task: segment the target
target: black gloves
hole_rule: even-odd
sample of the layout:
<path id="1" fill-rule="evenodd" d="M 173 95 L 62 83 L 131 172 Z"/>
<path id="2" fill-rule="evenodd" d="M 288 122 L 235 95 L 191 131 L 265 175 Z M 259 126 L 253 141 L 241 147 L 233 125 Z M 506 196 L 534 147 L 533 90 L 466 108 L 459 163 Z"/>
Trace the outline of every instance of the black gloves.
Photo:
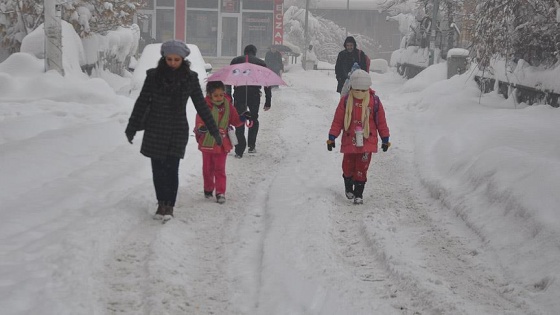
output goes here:
<path id="1" fill-rule="evenodd" d="M 385 152 L 388 150 L 391 145 L 391 143 L 389 141 L 389 137 L 383 137 L 382 139 L 382 143 L 381 147 L 384 153 Z"/>
<path id="2" fill-rule="evenodd" d="M 136 132 L 127 128 L 125 131 L 126 136 L 129 143 L 131 144 L 133 143 L 132 141 L 134 137 Z"/>
<path id="3" fill-rule="evenodd" d="M 266 101 L 265 102 L 264 107 L 264 111 L 266 111 L 270 110 L 271 106 L 271 102 L 272 101 L 268 100 Z"/>
<path id="4" fill-rule="evenodd" d="M 330 135 L 329 133 L 329 139 L 327 141 L 327 147 L 328 151 L 332 151 L 333 148 L 335 148 L 335 141 L 336 137 L 334 135 Z"/>

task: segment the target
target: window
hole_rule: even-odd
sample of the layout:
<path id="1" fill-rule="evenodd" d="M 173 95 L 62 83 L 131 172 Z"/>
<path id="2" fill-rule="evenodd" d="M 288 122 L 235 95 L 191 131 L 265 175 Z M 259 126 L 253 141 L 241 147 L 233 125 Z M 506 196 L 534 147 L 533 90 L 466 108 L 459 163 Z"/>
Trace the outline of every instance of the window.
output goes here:
<path id="1" fill-rule="evenodd" d="M 218 17 L 218 11 L 187 11 L 187 42 L 197 45 L 203 56 L 217 56 L 217 39 Z"/>
<path id="2" fill-rule="evenodd" d="M 269 46 L 272 44 L 273 28 L 273 17 L 272 13 L 243 13 L 243 33 L 242 46 L 244 47 L 249 44 L 254 44 L 257 48 L 258 56 L 263 58 Z"/>
<path id="3" fill-rule="evenodd" d="M 164 42 L 170 40 L 174 38 L 174 10 L 170 9 L 156 9 L 156 42 Z"/>
<path id="4" fill-rule="evenodd" d="M 222 0 L 222 2 L 221 11 L 224 13 L 239 13 L 240 11 L 240 0 Z"/>
<path id="5" fill-rule="evenodd" d="M 244 0 L 243 5 L 243 9 L 246 10 L 273 10 L 273 8 L 274 0 Z"/>
<path id="6" fill-rule="evenodd" d="M 173 0 L 156 0 L 156 3 L 157 7 L 174 7 L 175 5 L 175 1 Z"/>
<path id="7" fill-rule="evenodd" d="M 202 8 L 217 9 L 219 0 L 187 0 L 187 8 Z"/>

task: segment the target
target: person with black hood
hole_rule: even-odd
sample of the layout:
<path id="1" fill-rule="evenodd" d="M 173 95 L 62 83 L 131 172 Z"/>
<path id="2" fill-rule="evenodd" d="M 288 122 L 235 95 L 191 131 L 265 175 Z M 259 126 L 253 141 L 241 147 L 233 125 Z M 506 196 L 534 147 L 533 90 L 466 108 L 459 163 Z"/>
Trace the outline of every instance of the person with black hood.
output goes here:
<path id="1" fill-rule="evenodd" d="M 154 218 L 166 221 L 172 218 L 178 190 L 178 172 L 180 159 L 184 158 L 186 146 L 189 138 L 189 127 L 186 115 L 187 102 L 190 97 L 197 111 L 217 145 L 222 145 L 222 137 L 209 108 L 202 93 L 197 73 L 190 69 L 190 62 L 185 58 L 191 53 L 184 41 L 170 40 L 161 45 L 161 57 L 156 68 L 149 69 L 141 91 L 134 105 L 125 133 L 128 140 L 131 144 L 137 131 L 144 130 L 143 138 L 140 152 L 151 160 L 153 179 L 158 205 Z"/>
<path id="2" fill-rule="evenodd" d="M 349 73 L 352 69 L 353 63 L 358 63 L 362 70 L 367 71 L 367 67 L 366 56 L 363 51 L 358 49 L 354 37 L 348 36 L 344 42 L 344 47 L 345 49 L 339 52 L 335 66 L 335 72 L 336 78 L 338 82 L 337 88 L 337 92 L 340 93 L 347 78 Z"/>
<path id="3" fill-rule="evenodd" d="M 259 124 L 258 117 L 261 93 L 261 86 L 236 86 L 233 93 L 234 105 L 238 113 L 243 113 L 248 110 L 250 114 L 252 124 L 249 128 L 247 140 L 245 137 L 245 125 L 236 128 L 236 132 L 238 143 L 235 147 L 235 158 L 242 158 L 247 146 L 249 146 L 248 153 L 256 153 L 256 141 L 259 128 Z M 267 68 L 266 64 L 261 58 L 256 57 L 257 49 L 254 45 L 250 44 L 244 48 L 244 55 L 236 57 L 231 61 L 230 65 L 247 62 Z M 264 87 L 265 96 L 264 111 L 268 111 L 271 107 L 271 97 L 272 99 L 271 87 Z"/>

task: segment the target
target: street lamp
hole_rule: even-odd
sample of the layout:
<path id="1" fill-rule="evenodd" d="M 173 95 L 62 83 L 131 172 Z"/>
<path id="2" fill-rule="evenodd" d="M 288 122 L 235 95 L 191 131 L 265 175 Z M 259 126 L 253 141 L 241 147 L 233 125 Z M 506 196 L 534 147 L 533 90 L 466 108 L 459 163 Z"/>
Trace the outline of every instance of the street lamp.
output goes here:
<path id="1" fill-rule="evenodd" d="M 433 65 L 435 60 L 435 50 L 436 34 L 437 24 L 439 5 L 439 0 L 434 0 L 433 2 L 432 15 L 432 19 L 430 27 L 430 40 L 429 49 L 430 53 L 429 58 L 429 65 Z"/>
<path id="2" fill-rule="evenodd" d="M 302 66 L 305 70 L 306 68 L 306 67 L 307 47 L 309 42 L 308 35 L 308 20 L 309 4 L 309 0 L 306 0 L 305 24 L 304 37 L 304 41 L 305 41 L 304 45 L 304 49 L 302 61 Z"/>
<path id="3" fill-rule="evenodd" d="M 347 14 L 346 18 L 347 22 L 346 31 L 346 37 L 348 37 L 348 28 L 350 23 L 349 14 L 349 0 L 347 0 Z"/>

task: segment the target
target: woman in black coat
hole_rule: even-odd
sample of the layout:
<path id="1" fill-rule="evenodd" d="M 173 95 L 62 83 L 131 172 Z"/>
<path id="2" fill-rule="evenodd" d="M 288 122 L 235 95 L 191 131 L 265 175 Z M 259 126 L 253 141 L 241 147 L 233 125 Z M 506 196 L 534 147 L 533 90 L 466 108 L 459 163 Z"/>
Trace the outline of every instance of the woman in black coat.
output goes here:
<path id="1" fill-rule="evenodd" d="M 158 206 L 154 219 L 168 220 L 172 218 L 178 187 L 178 176 L 179 162 L 184 156 L 189 134 L 189 127 L 186 115 L 186 108 L 187 102 L 190 96 L 198 113 L 203 120 L 211 135 L 216 139 L 216 143 L 221 145 L 222 138 L 210 111 L 204 99 L 196 72 L 190 70 L 190 64 L 185 58 L 189 55 L 190 51 L 184 42 L 173 40 L 162 43 L 161 52 L 162 57 L 156 68 L 149 69 L 142 89 L 131 114 L 125 133 L 130 144 L 137 131 L 145 130 L 141 147 L 141 153 L 151 159 L 154 185 L 158 202 Z"/>

